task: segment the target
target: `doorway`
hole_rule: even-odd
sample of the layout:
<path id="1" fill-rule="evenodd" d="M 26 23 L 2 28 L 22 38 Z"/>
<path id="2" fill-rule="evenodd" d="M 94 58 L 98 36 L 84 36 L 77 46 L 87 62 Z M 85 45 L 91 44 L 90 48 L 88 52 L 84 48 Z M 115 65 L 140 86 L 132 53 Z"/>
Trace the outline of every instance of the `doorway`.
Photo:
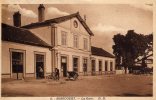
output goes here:
<path id="1" fill-rule="evenodd" d="M 78 58 L 73 58 L 73 70 L 74 72 L 78 72 Z"/>
<path id="2" fill-rule="evenodd" d="M 92 75 L 95 75 L 95 60 L 92 60 Z"/>
<path id="3" fill-rule="evenodd" d="M 102 75 L 102 61 L 100 59 L 99 64 L 99 74 Z"/>
<path id="4" fill-rule="evenodd" d="M 35 63 L 36 67 L 35 65 L 36 69 L 36 77 L 37 79 L 42 78 L 44 78 L 44 64 L 45 66 L 44 62 L 45 64 L 44 59 L 44 55 L 42 54 L 35 54 L 35 56 L 36 60 Z"/>
<path id="5" fill-rule="evenodd" d="M 63 56 L 61 56 L 61 72 L 62 70 L 61 74 L 62 72 L 63 77 L 67 77 L 67 57 Z"/>
<path id="6" fill-rule="evenodd" d="M 113 62 L 110 62 L 110 71 L 113 71 Z"/>
<path id="7" fill-rule="evenodd" d="M 108 71 L 108 61 L 105 61 L 105 71 Z"/>
<path id="8" fill-rule="evenodd" d="M 15 52 L 13 51 L 11 56 L 12 58 L 12 77 L 16 79 L 21 79 L 25 76 L 23 76 L 24 72 L 23 74 L 24 70 L 23 72 L 24 67 L 23 69 L 24 65 L 24 56 L 23 58 L 24 54 L 21 52 Z"/>
<path id="9" fill-rule="evenodd" d="M 84 75 L 87 75 L 87 62 L 88 64 L 87 59 L 88 58 L 84 58 L 83 61 L 83 69 Z"/>

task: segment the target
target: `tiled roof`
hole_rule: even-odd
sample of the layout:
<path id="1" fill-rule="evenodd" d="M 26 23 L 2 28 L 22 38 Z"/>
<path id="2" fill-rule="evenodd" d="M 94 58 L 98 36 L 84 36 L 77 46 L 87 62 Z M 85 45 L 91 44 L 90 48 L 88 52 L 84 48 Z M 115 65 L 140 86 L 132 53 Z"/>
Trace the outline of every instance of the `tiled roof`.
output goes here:
<path id="1" fill-rule="evenodd" d="M 48 26 L 52 24 L 57 24 L 68 20 L 75 17 L 77 18 L 86 30 L 90 35 L 94 35 L 86 23 L 82 18 L 79 13 L 79 12 L 72 14 L 60 17 L 47 20 L 43 21 L 44 22 L 40 22 L 32 23 L 21 27 L 24 28 L 31 29 L 39 27 Z"/>
<path id="2" fill-rule="evenodd" d="M 115 58 L 115 56 L 113 55 L 101 48 L 95 47 L 93 47 L 92 45 L 91 50 L 92 55 L 100 56 L 112 58 Z"/>
<path id="3" fill-rule="evenodd" d="M 31 32 L 29 30 L 16 27 L 12 26 L 2 23 L 2 40 L 5 41 L 15 42 L 18 43 L 30 45 L 39 46 L 43 47 L 52 48 L 52 46 L 51 46 L 42 40 Z"/>

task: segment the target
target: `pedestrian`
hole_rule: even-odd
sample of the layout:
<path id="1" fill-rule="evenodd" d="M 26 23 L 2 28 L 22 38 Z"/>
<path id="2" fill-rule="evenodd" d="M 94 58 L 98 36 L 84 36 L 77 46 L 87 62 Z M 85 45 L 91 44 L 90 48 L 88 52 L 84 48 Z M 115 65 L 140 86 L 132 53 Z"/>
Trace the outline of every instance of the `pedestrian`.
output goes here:
<path id="1" fill-rule="evenodd" d="M 55 68 L 54 75 L 55 75 L 54 80 L 58 79 L 57 78 L 57 68 Z"/>
<path id="2" fill-rule="evenodd" d="M 43 70 L 41 66 L 39 68 L 39 77 L 42 78 L 43 78 Z"/>
<path id="3" fill-rule="evenodd" d="M 58 81 L 59 79 L 59 69 L 57 68 L 55 68 L 55 77 Z"/>
<path id="4" fill-rule="evenodd" d="M 59 73 L 59 69 L 57 67 L 57 77 L 58 81 L 60 77 Z"/>

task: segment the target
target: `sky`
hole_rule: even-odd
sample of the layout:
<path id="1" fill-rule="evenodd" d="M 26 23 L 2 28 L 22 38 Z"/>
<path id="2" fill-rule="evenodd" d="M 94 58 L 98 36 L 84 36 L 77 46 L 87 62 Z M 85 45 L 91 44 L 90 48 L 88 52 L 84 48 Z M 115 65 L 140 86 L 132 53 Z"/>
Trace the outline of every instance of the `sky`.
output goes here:
<path id="1" fill-rule="evenodd" d="M 126 34 L 128 30 L 133 30 L 137 33 L 142 34 L 149 34 L 153 32 L 153 14 L 152 5 L 142 4 L 50 4 L 44 4 L 45 8 L 46 8 L 45 13 L 45 19 L 49 19 L 62 16 L 67 15 L 74 13 L 79 12 L 83 19 L 85 14 L 86 18 L 86 22 L 89 27 L 94 34 L 92 38 L 92 45 L 95 46 L 100 47 L 111 53 L 113 53 L 112 45 L 114 44 L 112 39 L 114 35 L 119 33 L 122 34 Z M 18 11 L 21 13 L 22 17 L 21 21 L 23 26 L 24 25 L 39 21 L 38 20 L 38 4 L 26 4 L 16 5 L 10 4 L 12 5 L 2 5 L 2 22 L 8 24 L 13 25 L 13 23 L 12 16 L 14 12 Z"/>

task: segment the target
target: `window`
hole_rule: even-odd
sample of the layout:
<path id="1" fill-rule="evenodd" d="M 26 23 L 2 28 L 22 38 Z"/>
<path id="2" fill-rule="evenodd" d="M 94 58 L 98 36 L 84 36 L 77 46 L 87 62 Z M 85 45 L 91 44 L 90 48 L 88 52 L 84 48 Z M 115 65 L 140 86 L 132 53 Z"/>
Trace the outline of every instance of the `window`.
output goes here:
<path id="1" fill-rule="evenodd" d="M 113 62 L 110 62 L 110 71 L 113 71 Z"/>
<path id="2" fill-rule="evenodd" d="M 84 49 L 87 50 L 88 48 L 88 42 L 87 38 L 84 38 Z"/>
<path id="3" fill-rule="evenodd" d="M 108 65 L 108 61 L 105 61 L 105 71 L 108 71 L 108 67 L 107 69 Z"/>
<path id="4" fill-rule="evenodd" d="M 96 61 L 95 60 L 91 60 L 91 65 L 92 63 L 91 68 L 92 66 L 91 71 L 91 75 L 95 75 L 96 73 Z"/>
<path id="5" fill-rule="evenodd" d="M 99 61 L 99 71 L 102 71 L 102 61 Z"/>
<path id="6" fill-rule="evenodd" d="M 61 44 L 63 45 L 67 45 L 67 32 L 61 31 Z"/>
<path id="7" fill-rule="evenodd" d="M 38 54 L 36 54 L 36 62 L 44 62 L 44 55 Z M 42 66 L 43 66 L 43 65 L 42 64 Z"/>
<path id="8" fill-rule="evenodd" d="M 75 28 L 79 27 L 78 26 L 78 23 L 75 19 L 73 23 Z"/>
<path id="9" fill-rule="evenodd" d="M 76 35 L 74 35 L 74 47 L 77 48 L 78 48 L 78 36 Z"/>
<path id="10" fill-rule="evenodd" d="M 96 68 L 95 64 L 96 66 L 95 61 L 95 60 L 92 60 L 92 72 L 95 72 L 95 66 Z"/>
<path id="11" fill-rule="evenodd" d="M 11 77 L 14 79 L 23 79 L 21 78 L 25 77 L 25 60 L 26 54 L 25 56 L 26 51 L 25 50 L 15 49 L 9 48 L 10 54 L 10 61 L 11 67 L 10 65 L 11 69 Z"/>
<path id="12" fill-rule="evenodd" d="M 83 71 L 86 72 L 87 72 L 87 58 L 84 58 L 83 61 Z"/>
<path id="13" fill-rule="evenodd" d="M 19 52 L 12 52 L 12 72 L 15 73 L 23 73 L 23 68 L 24 64 L 23 59 L 23 53 Z"/>
<path id="14" fill-rule="evenodd" d="M 73 71 L 78 72 L 78 58 L 73 58 Z"/>

